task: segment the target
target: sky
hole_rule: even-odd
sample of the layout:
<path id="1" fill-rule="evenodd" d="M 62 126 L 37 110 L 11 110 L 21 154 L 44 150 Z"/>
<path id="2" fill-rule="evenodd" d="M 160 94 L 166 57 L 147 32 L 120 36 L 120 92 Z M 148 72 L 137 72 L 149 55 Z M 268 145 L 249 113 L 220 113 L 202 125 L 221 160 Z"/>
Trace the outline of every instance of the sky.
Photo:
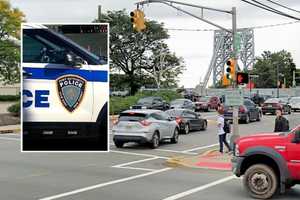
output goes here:
<path id="1" fill-rule="evenodd" d="M 119 10 L 126 9 L 128 13 L 136 8 L 135 3 L 140 1 L 138 0 L 53 0 L 49 1 L 33 0 L 10 0 L 13 7 L 17 7 L 25 13 L 27 22 L 32 22 L 41 23 L 45 22 L 50 23 L 87 23 L 97 18 L 98 5 L 102 5 L 102 12 L 104 13 L 108 10 Z M 166 41 L 171 49 L 176 55 L 184 58 L 186 69 L 180 77 L 180 81 L 179 85 L 188 88 L 193 88 L 204 78 L 213 54 L 213 31 L 179 31 L 169 30 L 170 38 Z M 300 22 L 289 25 L 268 28 L 254 29 L 255 49 L 255 55 L 258 56 L 264 51 L 268 50 L 274 52 L 284 49 L 291 52 L 297 67 L 300 68 Z M 176 0 L 182 2 L 221 9 L 230 10 L 234 5 L 237 9 L 237 24 L 238 28 L 242 28 L 282 23 L 291 22 L 296 20 L 265 11 L 247 4 L 239 0 Z M 166 28 L 189 29 L 217 29 L 199 20 L 186 15 L 172 8 L 162 4 L 153 3 L 144 6 L 143 8 L 147 19 L 163 22 Z M 204 11 L 204 18 L 208 19 L 227 28 L 231 28 L 231 16 L 223 13 L 208 11 Z M 298 10 L 300 10 L 300 0 L 272 0 Z M 300 13 L 294 12 L 288 10 L 269 3 L 265 0 L 259 1 L 287 13 L 300 18 Z M 201 10 L 184 6 L 179 7 L 193 13 L 201 17 Z"/>

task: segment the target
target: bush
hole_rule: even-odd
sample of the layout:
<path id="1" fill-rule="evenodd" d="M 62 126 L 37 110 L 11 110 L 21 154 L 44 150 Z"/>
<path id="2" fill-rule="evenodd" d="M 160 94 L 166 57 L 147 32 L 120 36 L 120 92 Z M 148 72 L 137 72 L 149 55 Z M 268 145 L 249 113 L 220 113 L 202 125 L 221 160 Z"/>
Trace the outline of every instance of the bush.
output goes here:
<path id="1" fill-rule="evenodd" d="M 19 101 L 20 99 L 20 95 L 0 95 L 0 101 Z"/>
<path id="2" fill-rule="evenodd" d="M 20 101 L 18 102 L 17 103 L 12 105 L 13 106 L 8 107 L 8 110 L 7 108 L 8 112 L 9 112 L 16 116 L 20 116 Z"/>
<path id="3" fill-rule="evenodd" d="M 169 102 L 177 98 L 182 98 L 182 95 L 178 93 L 175 91 L 169 91 L 163 90 L 165 91 L 146 91 L 135 93 L 137 94 L 133 96 L 123 97 L 114 97 L 116 96 L 110 97 L 110 113 L 111 115 L 116 114 L 118 114 L 123 111 L 129 109 L 132 105 L 136 104 L 139 99 L 143 97 L 150 96 L 159 96 L 161 97 L 168 102 Z"/>

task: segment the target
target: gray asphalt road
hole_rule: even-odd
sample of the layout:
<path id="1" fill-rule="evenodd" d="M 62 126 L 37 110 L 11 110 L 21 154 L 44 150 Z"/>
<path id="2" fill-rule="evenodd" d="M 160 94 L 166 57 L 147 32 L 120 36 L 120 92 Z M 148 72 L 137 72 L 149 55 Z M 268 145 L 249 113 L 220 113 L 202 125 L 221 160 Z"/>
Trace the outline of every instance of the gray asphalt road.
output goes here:
<path id="1" fill-rule="evenodd" d="M 181 135 L 179 144 L 171 144 L 165 143 L 156 150 L 151 150 L 144 146 L 130 144 L 119 150 L 112 144 L 110 153 L 20 153 L 20 143 L 18 135 L 14 134 L 6 135 L 0 135 L 0 164 L 1 168 L 0 179 L 0 199 L 9 200 L 49 199 L 110 200 L 126 199 L 135 200 L 169 200 L 182 199 L 187 200 L 210 199 L 250 199 L 241 186 L 241 180 L 233 177 L 230 172 L 226 172 L 183 168 L 169 168 L 165 163 L 167 158 L 177 155 L 194 154 L 211 148 L 217 142 L 215 118 L 216 113 L 204 113 L 210 120 L 208 130 L 203 132 L 193 132 L 188 135 Z M 261 122 L 240 125 L 240 131 L 242 135 L 260 132 L 267 132 L 272 131 L 274 124 L 274 116 L 265 116 Z M 277 197 L 277 199 L 298 199 L 300 195 L 300 187 L 298 186 L 285 195 Z M 300 123 L 300 113 L 288 116 L 292 127 Z"/>

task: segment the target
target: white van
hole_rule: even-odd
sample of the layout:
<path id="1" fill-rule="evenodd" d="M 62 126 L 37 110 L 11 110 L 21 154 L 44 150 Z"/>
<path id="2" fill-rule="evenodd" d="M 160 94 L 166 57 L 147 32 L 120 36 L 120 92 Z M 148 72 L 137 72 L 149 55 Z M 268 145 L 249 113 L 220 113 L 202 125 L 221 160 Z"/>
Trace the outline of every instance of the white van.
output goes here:
<path id="1" fill-rule="evenodd" d="M 103 60 L 83 48 L 64 36 L 47 28 L 46 26 L 33 24 L 23 24 L 22 51 L 23 90 L 22 94 L 23 98 L 23 141 L 45 138 L 94 138 L 104 140 L 103 143 L 107 143 L 107 103 L 109 95 L 108 74 L 109 67 L 107 63 L 103 64 Z"/>

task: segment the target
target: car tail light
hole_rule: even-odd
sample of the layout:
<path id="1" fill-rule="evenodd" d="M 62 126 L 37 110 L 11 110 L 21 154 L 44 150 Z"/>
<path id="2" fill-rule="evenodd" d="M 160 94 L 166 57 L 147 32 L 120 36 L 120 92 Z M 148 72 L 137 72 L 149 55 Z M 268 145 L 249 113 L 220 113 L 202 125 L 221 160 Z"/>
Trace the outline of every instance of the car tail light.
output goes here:
<path id="1" fill-rule="evenodd" d="M 177 116 L 175 120 L 177 124 L 180 124 L 182 122 L 182 118 L 178 117 Z"/>
<path id="2" fill-rule="evenodd" d="M 245 106 L 240 106 L 239 108 L 239 112 L 244 113 L 246 112 L 246 110 Z"/>
<path id="3" fill-rule="evenodd" d="M 151 122 L 150 122 L 146 120 L 143 120 L 139 122 L 144 126 L 148 126 L 151 125 Z"/>

